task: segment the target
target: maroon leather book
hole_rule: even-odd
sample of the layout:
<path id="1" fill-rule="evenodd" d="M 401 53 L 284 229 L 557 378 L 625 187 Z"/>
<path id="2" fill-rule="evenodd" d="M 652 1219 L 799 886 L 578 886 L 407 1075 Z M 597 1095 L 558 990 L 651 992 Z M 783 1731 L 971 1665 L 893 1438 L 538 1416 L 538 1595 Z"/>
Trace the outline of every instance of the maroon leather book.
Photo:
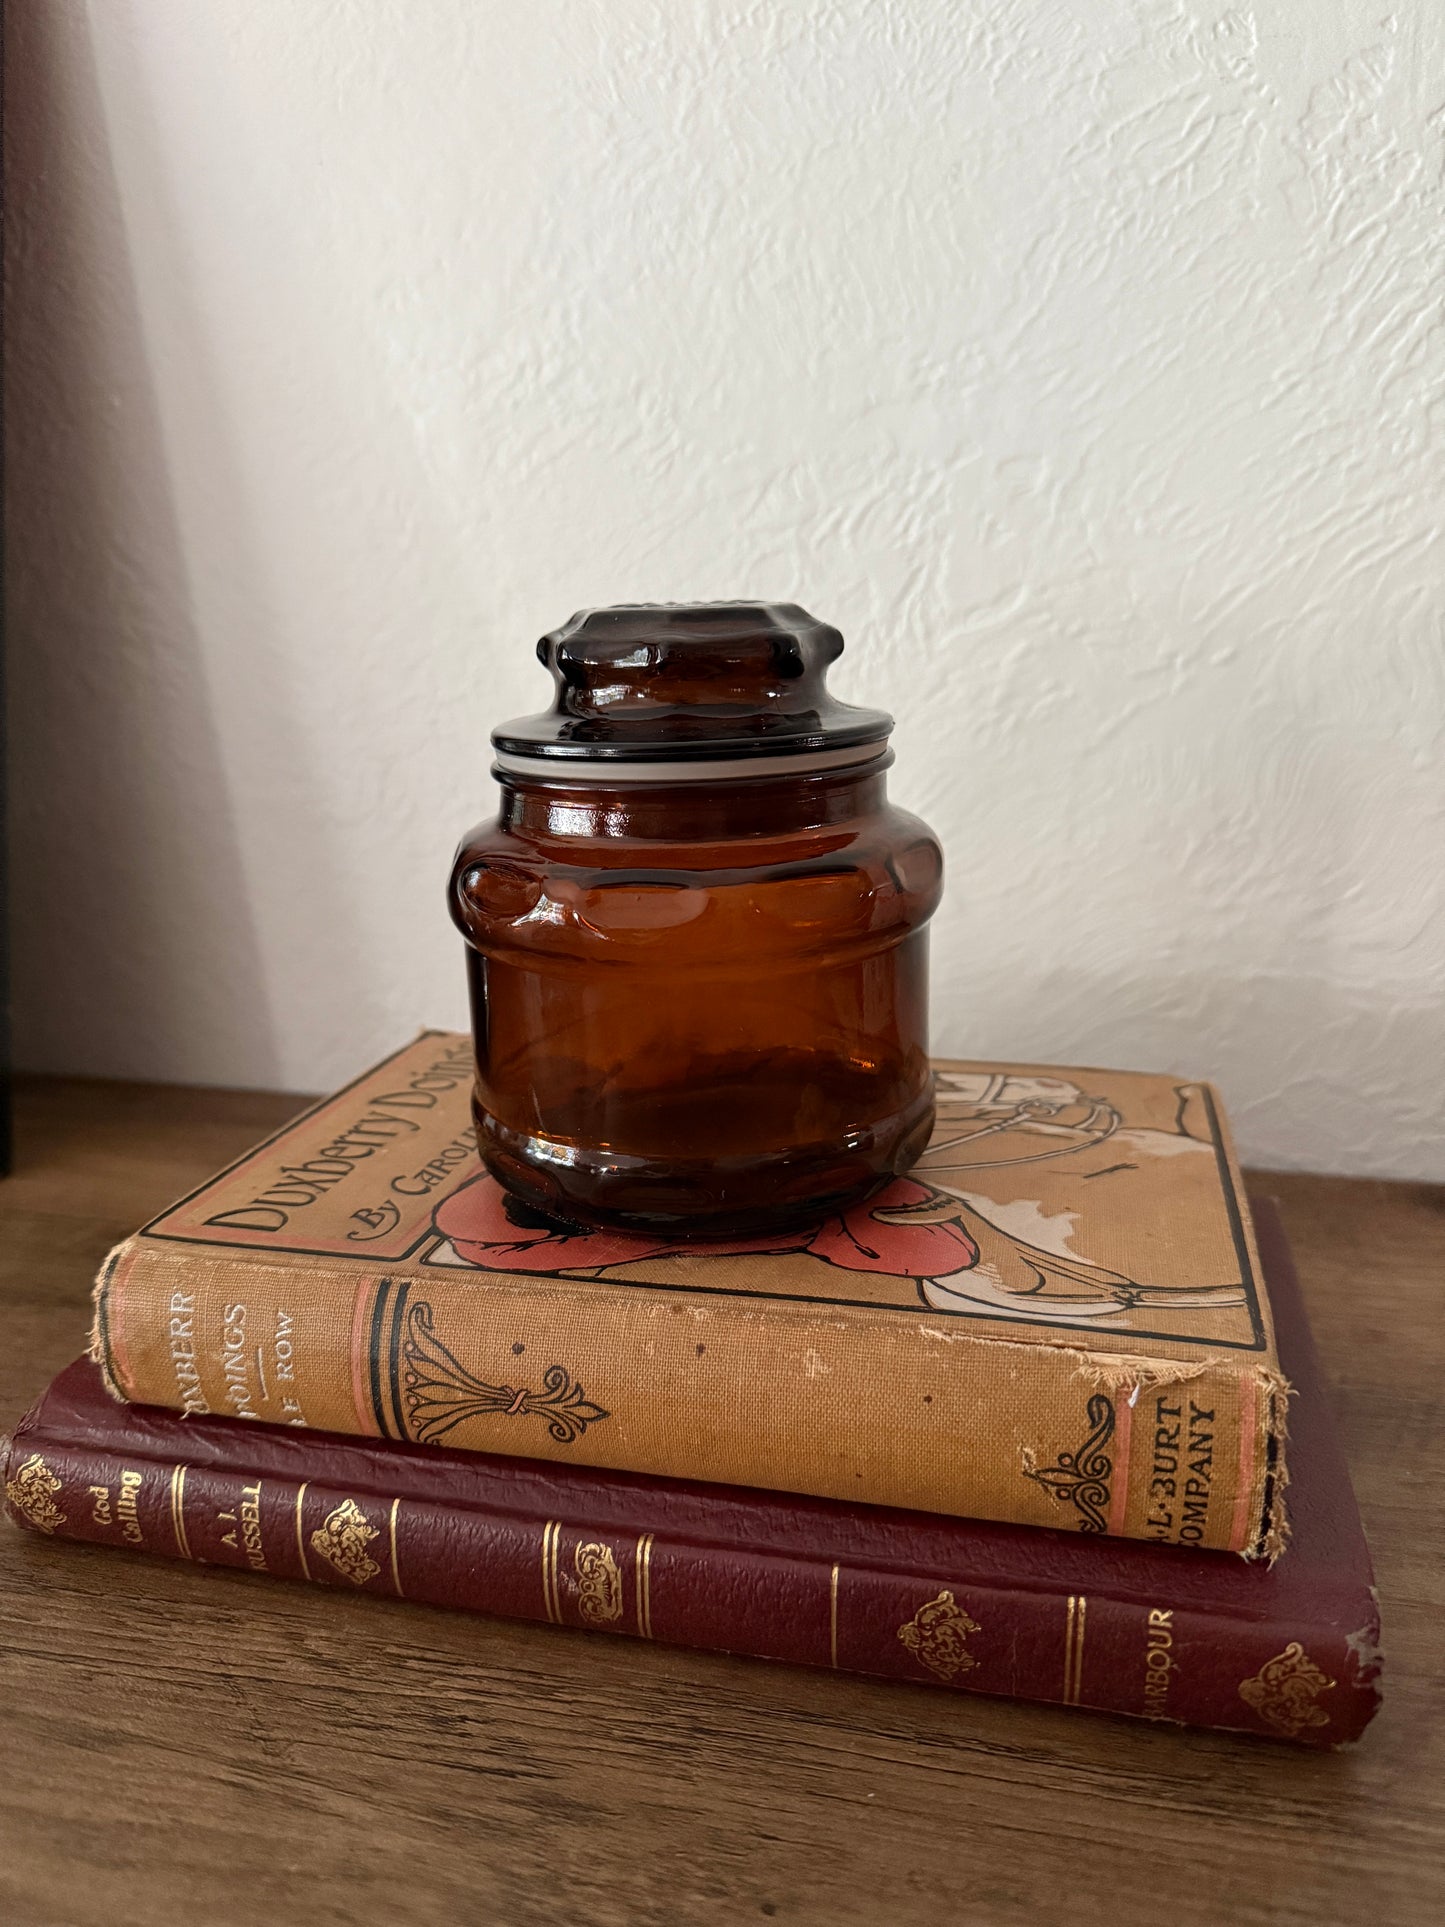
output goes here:
<path id="1" fill-rule="evenodd" d="M 1293 1544 L 1275 1566 L 1094 1534 L 1015 1527 L 249 1423 L 116 1403 L 87 1359 L 64 1370 L 16 1429 L 4 1467 L 9 1512 L 29 1530 L 380 1595 L 874 1675 L 1330 1745 L 1357 1739 L 1377 1708 L 1380 1690 L 1379 1620 L 1368 1555 L 1278 1212 L 1267 1199 L 1254 1207 L 1285 1367 L 1297 1389 L 1291 1410 Z M 1160 1486 L 1189 1475 L 1186 1385 L 1141 1394 L 1134 1420 L 1154 1429 Z"/>

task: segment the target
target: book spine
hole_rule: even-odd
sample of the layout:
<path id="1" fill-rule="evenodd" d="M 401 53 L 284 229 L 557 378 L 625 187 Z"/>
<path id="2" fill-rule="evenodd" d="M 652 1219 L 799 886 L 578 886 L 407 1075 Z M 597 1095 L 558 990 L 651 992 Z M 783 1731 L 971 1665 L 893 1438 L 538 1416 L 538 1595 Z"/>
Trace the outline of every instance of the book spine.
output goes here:
<path id="1" fill-rule="evenodd" d="M 462 1504 L 345 1488 L 334 1480 L 300 1481 L 212 1463 L 169 1462 L 37 1433 L 16 1437 L 4 1468 L 7 1507 L 17 1524 L 37 1533 L 396 1599 L 967 1691 L 1009 1696 L 1329 1746 L 1358 1737 L 1377 1705 L 1366 1650 L 1326 1626 L 1244 1620 L 1175 1609 L 1165 1595 L 1148 1602 L 958 1580 L 945 1586 L 933 1577 L 687 1541 L 639 1521 L 625 1534 L 571 1518 L 527 1518 Z"/>
<path id="2" fill-rule="evenodd" d="M 111 1255 L 98 1284 L 94 1350 L 112 1390 L 125 1400 L 333 1431 L 1013 1522 L 1247 1553 L 1277 1550 L 1283 1382 L 1259 1362 L 1230 1355 L 1200 1363 L 1104 1357 L 1058 1342 L 1009 1343 L 973 1335 L 965 1322 L 936 1314 L 830 1317 L 826 1305 L 739 1293 L 669 1293 L 665 1288 L 451 1271 L 401 1277 L 204 1255 L 187 1258 L 138 1239 Z"/>

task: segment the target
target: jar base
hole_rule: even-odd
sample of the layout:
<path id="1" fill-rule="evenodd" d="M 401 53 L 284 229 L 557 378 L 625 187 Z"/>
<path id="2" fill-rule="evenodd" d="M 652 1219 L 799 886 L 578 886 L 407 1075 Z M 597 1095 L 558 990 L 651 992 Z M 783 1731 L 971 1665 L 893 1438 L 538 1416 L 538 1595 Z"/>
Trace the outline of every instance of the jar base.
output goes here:
<path id="1" fill-rule="evenodd" d="M 481 1158 L 489 1171 L 522 1208 L 564 1225 L 697 1242 L 754 1238 L 798 1229 L 854 1207 L 904 1173 L 925 1149 L 935 1116 L 932 1081 L 909 1106 L 857 1132 L 849 1145 L 796 1146 L 744 1156 L 702 1158 L 638 1156 L 510 1129 L 474 1101 L 473 1110 Z"/>

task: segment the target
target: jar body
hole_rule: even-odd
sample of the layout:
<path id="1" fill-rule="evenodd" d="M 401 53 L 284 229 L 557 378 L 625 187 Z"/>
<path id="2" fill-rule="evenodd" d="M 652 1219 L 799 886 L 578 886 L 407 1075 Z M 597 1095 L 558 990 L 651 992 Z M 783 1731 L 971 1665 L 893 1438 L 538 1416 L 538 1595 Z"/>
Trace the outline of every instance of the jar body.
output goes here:
<path id="1" fill-rule="evenodd" d="M 516 1201 L 562 1222 L 707 1239 L 764 1234 L 848 1207 L 906 1168 L 926 1144 L 934 1113 L 927 1050 L 927 922 L 940 896 L 941 854 L 925 825 L 886 802 L 882 757 L 860 770 L 791 777 L 665 784 L 504 778 L 501 815 L 463 840 L 451 874 L 451 912 L 467 940 L 477 1064 L 474 1110 L 482 1159 Z"/>

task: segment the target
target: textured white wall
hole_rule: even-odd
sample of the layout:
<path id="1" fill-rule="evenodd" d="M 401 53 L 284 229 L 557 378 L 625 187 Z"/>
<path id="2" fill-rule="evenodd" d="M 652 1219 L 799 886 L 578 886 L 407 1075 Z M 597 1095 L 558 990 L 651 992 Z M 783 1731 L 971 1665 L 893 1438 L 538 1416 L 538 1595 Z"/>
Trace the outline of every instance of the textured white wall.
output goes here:
<path id="1" fill-rule="evenodd" d="M 25 1062 L 100 1074 L 322 1088 L 427 1020 L 464 1022 L 461 957 L 441 900 L 452 842 L 489 804 L 487 726 L 545 698 L 532 641 L 583 602 L 760 595 L 799 599 L 848 636 L 839 692 L 895 709 L 898 795 L 941 830 L 952 867 L 937 937 L 936 1044 L 949 1052 L 1195 1069 L 1222 1080 L 1249 1156 L 1264 1164 L 1441 1176 L 1445 1051 L 1445 647 L 1435 539 L 1442 509 L 1445 12 L 1437 0 L 1282 0 L 1234 10 L 1137 0 L 929 1 L 364 1 L 23 0 L 8 9 L 10 548 L 18 1021 Z"/>

